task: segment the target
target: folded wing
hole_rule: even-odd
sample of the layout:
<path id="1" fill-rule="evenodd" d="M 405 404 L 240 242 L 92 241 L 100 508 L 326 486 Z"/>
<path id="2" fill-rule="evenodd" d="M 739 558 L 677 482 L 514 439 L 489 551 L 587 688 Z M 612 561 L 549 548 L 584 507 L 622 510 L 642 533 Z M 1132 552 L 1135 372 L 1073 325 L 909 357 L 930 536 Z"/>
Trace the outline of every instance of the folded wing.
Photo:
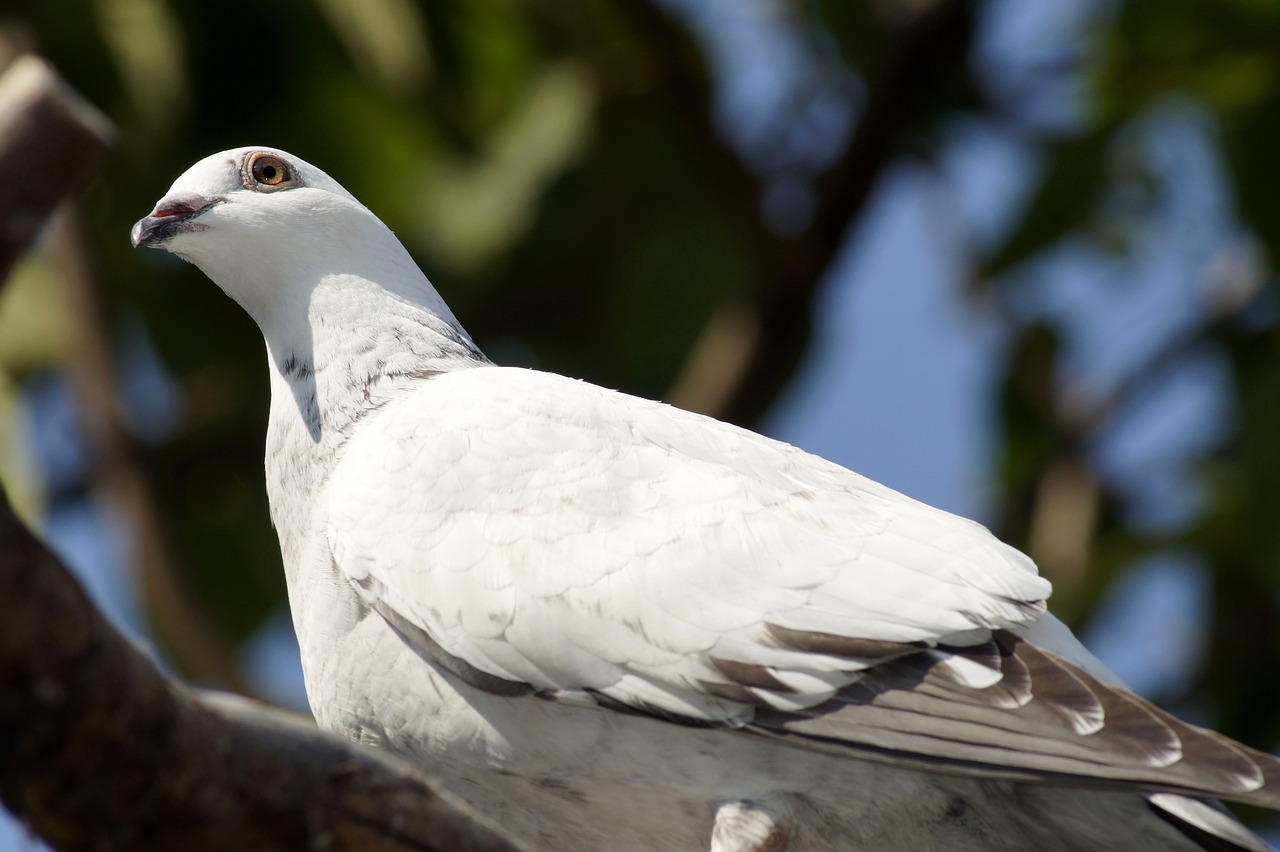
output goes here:
<path id="1" fill-rule="evenodd" d="M 829 462 L 724 423 L 548 374 L 491 366 L 436 376 L 363 423 L 327 487 L 325 529 L 335 562 L 375 610 L 420 653 L 479 689 L 607 704 L 687 722 L 725 724 L 808 747 L 854 751 L 866 758 L 1016 778 L 1064 777 L 1242 798 L 1261 796 L 1265 758 L 1217 735 L 1193 728 L 1018 637 L 1043 614 L 1049 587 L 1027 558 L 971 522 L 925 506 Z"/>

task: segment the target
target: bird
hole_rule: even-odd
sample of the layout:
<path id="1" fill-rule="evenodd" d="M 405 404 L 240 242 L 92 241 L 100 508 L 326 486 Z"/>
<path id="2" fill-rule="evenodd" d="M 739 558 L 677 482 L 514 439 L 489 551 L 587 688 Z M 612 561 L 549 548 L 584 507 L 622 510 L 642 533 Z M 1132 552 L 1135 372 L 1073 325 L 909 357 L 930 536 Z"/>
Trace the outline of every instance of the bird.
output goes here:
<path id="1" fill-rule="evenodd" d="M 534 849 L 831 852 L 835 850 L 1266 850 L 1267 845 L 1217 803 L 1223 799 L 1280 809 L 1280 759 L 1184 722 L 1133 693 L 1045 608 L 1051 588 L 1028 557 L 974 522 L 930 507 L 825 459 L 737 426 L 575 379 L 489 362 L 389 227 L 325 172 L 278 148 L 244 147 L 212 154 L 185 171 L 131 232 L 133 246 L 163 249 L 195 265 L 254 319 L 265 338 L 271 395 L 264 468 L 309 702 L 320 726 L 426 766 L 448 787 Z"/>

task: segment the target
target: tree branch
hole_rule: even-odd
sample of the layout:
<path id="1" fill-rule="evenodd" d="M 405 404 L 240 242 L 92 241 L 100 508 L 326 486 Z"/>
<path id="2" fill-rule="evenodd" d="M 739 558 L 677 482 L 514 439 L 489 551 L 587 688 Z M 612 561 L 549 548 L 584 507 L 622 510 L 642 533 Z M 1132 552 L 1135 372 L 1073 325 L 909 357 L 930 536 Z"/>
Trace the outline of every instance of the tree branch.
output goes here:
<path id="1" fill-rule="evenodd" d="M 115 132 L 107 119 L 63 83 L 46 63 L 32 56 L 23 56 L 13 62 L 0 79 L 0 203 L 5 217 L 0 222 L 0 283 L 6 279 L 10 270 L 60 201 L 83 188 L 114 145 Z"/>
<path id="2" fill-rule="evenodd" d="M 17 519 L 0 490 L 0 597 L 6 613 L 0 621 L 0 739 L 5 751 L 0 766 L 0 800 L 57 849 L 446 850 L 516 850 L 514 845 L 412 768 L 390 757 L 323 733 L 297 715 L 229 695 L 193 692 L 170 682 L 98 613 L 68 571 Z"/>

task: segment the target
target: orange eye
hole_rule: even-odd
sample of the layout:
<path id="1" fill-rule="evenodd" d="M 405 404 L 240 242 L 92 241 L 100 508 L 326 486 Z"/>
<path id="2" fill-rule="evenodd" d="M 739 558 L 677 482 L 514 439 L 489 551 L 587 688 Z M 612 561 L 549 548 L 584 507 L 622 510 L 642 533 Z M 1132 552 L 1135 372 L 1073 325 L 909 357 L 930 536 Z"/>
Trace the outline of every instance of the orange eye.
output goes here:
<path id="1" fill-rule="evenodd" d="M 275 155 L 264 153 L 260 153 L 252 156 L 248 165 L 248 171 L 254 182 L 264 188 L 268 189 L 279 188 L 293 180 L 293 171 L 286 162 Z"/>

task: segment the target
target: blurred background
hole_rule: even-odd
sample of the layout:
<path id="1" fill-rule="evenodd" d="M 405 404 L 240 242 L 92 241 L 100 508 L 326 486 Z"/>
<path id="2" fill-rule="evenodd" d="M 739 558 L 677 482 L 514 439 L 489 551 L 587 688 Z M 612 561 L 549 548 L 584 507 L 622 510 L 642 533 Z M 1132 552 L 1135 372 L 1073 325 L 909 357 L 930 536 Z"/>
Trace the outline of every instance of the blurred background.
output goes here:
<path id="1" fill-rule="evenodd" d="M 1182 716 L 1272 752 L 1280 739 L 1280 336 L 1274 257 L 1280 256 L 1280 3 L 1273 0 L 971 0 L 274 0 L 183 3 L 164 0 L 9 0 L 0 12 L 0 65 L 22 51 L 38 51 L 121 127 L 121 146 L 86 196 L 55 218 L 0 298 L 0 479 L 32 526 L 74 567 L 103 609 L 177 677 L 306 706 L 261 470 L 268 395 L 263 343 L 252 321 L 196 270 L 164 253 L 132 251 L 127 233 L 191 162 L 223 148 L 260 144 L 286 149 L 325 169 L 391 226 L 492 360 L 564 373 L 743 423 L 854 468 L 914 497 L 976 519 L 1034 556 L 1056 587 L 1051 607 L 1136 689 Z M 16 828 L 2 827 L 0 848 L 35 848 Z"/>

